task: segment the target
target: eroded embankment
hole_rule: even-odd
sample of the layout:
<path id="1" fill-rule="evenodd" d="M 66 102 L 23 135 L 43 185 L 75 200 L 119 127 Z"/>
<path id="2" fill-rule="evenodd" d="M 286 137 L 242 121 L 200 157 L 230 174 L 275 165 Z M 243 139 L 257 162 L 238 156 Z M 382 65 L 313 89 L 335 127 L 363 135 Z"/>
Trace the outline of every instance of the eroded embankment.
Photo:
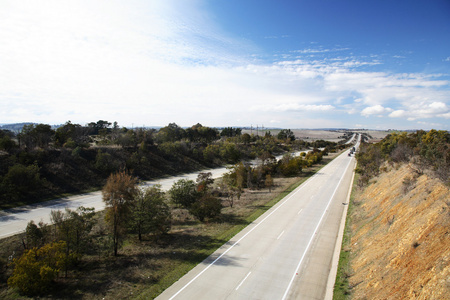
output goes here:
<path id="1" fill-rule="evenodd" d="M 352 299 L 450 299 L 450 189 L 440 181 L 425 175 L 419 175 L 406 164 L 397 168 L 389 167 L 387 171 L 371 181 L 368 187 L 356 195 L 352 213 L 351 266 L 352 270 L 350 281 Z"/>

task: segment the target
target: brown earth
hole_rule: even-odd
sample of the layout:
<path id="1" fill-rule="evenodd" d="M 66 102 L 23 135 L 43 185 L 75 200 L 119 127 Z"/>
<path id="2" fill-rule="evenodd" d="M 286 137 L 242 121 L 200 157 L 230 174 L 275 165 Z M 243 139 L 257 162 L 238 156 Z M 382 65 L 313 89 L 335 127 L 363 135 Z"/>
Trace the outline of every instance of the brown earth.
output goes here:
<path id="1" fill-rule="evenodd" d="M 351 264 L 352 272 L 349 279 L 352 290 L 352 299 L 450 299 L 450 189 L 440 181 L 424 174 L 419 176 L 407 164 L 399 167 L 386 167 L 386 172 L 371 181 L 368 187 L 356 194 L 351 215 L 352 225 L 351 254 L 352 252 Z"/>

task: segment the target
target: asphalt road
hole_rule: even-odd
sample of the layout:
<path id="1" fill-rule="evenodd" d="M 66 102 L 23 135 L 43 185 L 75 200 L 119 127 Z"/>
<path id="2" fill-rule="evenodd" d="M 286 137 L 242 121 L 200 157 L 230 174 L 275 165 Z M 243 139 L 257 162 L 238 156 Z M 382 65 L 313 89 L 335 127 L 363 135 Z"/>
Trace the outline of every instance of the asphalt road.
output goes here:
<path id="1" fill-rule="evenodd" d="M 36 224 L 42 221 L 45 223 L 50 223 L 50 212 L 53 210 L 75 209 L 81 206 L 88 207 L 94 207 L 96 211 L 102 211 L 105 207 L 102 198 L 101 191 L 62 198 L 31 205 L 0 211 L 0 239 L 20 233 L 24 231 L 29 221 L 33 220 Z M 221 168 L 207 169 L 202 171 L 179 175 L 152 181 L 143 182 L 142 187 L 158 184 L 162 186 L 162 190 L 166 191 L 170 189 L 175 182 L 181 179 L 195 180 L 200 172 L 211 172 L 213 178 L 219 178 L 225 173 L 229 171 L 225 166 Z M 302 152 L 296 152 L 292 155 L 298 155 Z M 256 164 L 256 160 L 249 163 Z M 280 159 L 282 155 L 275 158 Z"/>
<path id="2" fill-rule="evenodd" d="M 37 225 L 41 220 L 46 223 L 50 223 L 50 214 L 51 210 L 63 210 L 66 208 L 75 209 L 81 206 L 88 207 L 94 207 L 96 211 L 101 211 L 106 207 L 102 200 L 101 191 L 74 196 L 57 199 L 37 204 L 19 207 L 2 211 L 0 211 L 0 239 L 17 234 L 24 231 L 29 221 L 33 220 Z M 157 184 L 161 185 L 163 190 L 167 190 L 170 189 L 174 182 L 180 179 L 186 179 L 195 180 L 200 172 L 196 172 L 177 176 L 145 182 L 142 186 L 149 186 Z M 213 169 L 204 170 L 201 172 L 211 172 L 214 178 L 218 178 L 224 173 L 228 171 L 227 168 L 217 168 Z"/>
<path id="3" fill-rule="evenodd" d="M 209 257 L 161 294 L 157 299 L 317 299 L 324 299 L 339 227 L 351 182 L 352 174 L 356 160 L 345 151 L 316 174 L 295 190 Z"/>

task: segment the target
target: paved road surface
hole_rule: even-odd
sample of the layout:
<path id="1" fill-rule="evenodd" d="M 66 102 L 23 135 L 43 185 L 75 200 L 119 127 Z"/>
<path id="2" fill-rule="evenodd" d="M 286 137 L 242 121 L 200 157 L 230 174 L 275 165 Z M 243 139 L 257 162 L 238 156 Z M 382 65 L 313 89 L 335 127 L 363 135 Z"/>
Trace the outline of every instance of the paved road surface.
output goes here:
<path id="1" fill-rule="evenodd" d="M 50 214 L 51 210 L 63 210 L 66 208 L 75 209 L 80 206 L 89 207 L 94 207 L 96 211 L 104 210 L 105 206 L 102 200 L 101 190 L 97 192 L 90 193 L 53 200 L 33 205 L 26 206 L 0 211 L 0 239 L 19 233 L 24 231 L 29 221 L 33 220 L 37 223 L 42 220 L 46 223 L 50 223 Z M 160 184 L 163 190 L 168 190 L 172 186 L 174 182 L 180 179 L 190 179 L 195 181 L 199 172 L 191 173 L 147 182 L 143 185 L 149 185 Z M 212 169 L 204 170 L 204 172 L 210 172 L 213 174 L 213 178 L 218 178 L 224 173 L 228 171 L 226 168 L 218 168 L 216 169 Z"/>
<path id="2" fill-rule="evenodd" d="M 50 223 L 50 214 L 51 210 L 63 210 L 66 208 L 75 209 L 80 206 L 89 207 L 94 207 L 96 211 L 104 210 L 105 206 L 102 200 L 101 191 L 57 199 L 33 205 L 26 206 L 0 211 L 0 239 L 19 233 L 24 231 L 29 221 L 33 220 L 38 224 L 41 220 L 45 223 Z M 157 184 L 161 185 L 163 190 L 168 190 L 172 187 L 173 183 L 181 179 L 196 180 L 199 172 L 192 173 L 146 182 L 142 186 L 148 186 Z M 219 168 L 203 170 L 202 172 L 211 172 L 213 178 L 219 178 L 229 170 L 225 167 Z M 257 164 L 257 160 L 250 162 L 253 164 Z M 299 155 L 300 152 L 296 152 L 292 155 Z M 279 159 L 283 156 L 278 156 L 277 159 Z"/>
<path id="3" fill-rule="evenodd" d="M 338 231 L 356 160 L 348 155 L 347 150 L 241 232 L 220 248 L 213 254 L 161 294 L 157 299 L 320 299 L 324 298 Z"/>

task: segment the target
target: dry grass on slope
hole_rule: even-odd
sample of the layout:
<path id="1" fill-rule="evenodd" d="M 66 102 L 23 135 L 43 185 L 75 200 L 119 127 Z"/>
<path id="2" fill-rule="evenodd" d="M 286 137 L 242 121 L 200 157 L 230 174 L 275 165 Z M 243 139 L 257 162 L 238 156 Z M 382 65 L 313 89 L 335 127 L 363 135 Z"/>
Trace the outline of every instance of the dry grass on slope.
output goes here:
<path id="1" fill-rule="evenodd" d="M 424 175 L 418 176 L 406 164 L 397 169 L 393 169 L 380 175 L 372 181 L 366 189 L 356 196 L 352 216 L 351 262 L 352 272 L 350 279 L 353 299 L 450 299 L 450 195 L 449 188 L 437 180 Z"/>

